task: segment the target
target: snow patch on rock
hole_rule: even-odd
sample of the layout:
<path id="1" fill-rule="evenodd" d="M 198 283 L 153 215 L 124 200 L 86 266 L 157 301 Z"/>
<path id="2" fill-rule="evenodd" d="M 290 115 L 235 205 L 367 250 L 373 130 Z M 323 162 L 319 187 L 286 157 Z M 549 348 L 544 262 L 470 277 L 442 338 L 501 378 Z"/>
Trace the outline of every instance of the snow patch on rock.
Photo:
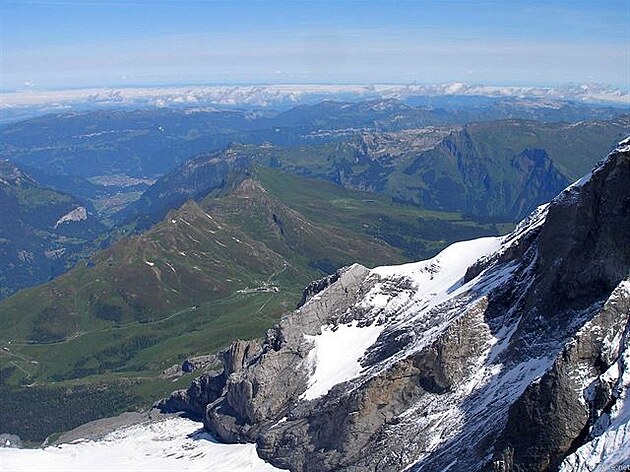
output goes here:
<path id="1" fill-rule="evenodd" d="M 630 334 L 627 330 L 622 336 L 617 336 L 612 340 L 606 343 L 609 350 L 620 352 L 616 361 L 599 378 L 601 382 L 614 385 L 613 396 L 616 400 L 608 412 L 602 413 L 591 429 L 591 440 L 579 448 L 562 462 L 558 472 L 592 472 L 618 470 L 627 470 L 630 466 Z M 630 281 L 625 281 L 620 283 L 611 298 L 630 295 Z"/>
<path id="2" fill-rule="evenodd" d="M 375 343 L 385 326 L 375 324 L 360 328 L 355 321 L 349 325 L 329 326 L 323 327 L 321 335 L 312 336 L 304 336 L 314 342 L 314 347 L 307 356 L 306 362 L 312 372 L 308 381 L 308 389 L 302 394 L 301 399 L 312 400 L 326 394 L 334 386 L 360 376 L 362 369 L 360 359 L 368 348 Z"/>

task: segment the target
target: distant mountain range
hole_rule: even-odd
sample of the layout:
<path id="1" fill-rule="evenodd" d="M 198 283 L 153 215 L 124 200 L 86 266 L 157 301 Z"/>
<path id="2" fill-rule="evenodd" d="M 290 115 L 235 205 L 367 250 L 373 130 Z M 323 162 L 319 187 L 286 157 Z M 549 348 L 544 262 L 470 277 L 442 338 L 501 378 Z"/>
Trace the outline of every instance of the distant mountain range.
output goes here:
<path id="1" fill-rule="evenodd" d="M 251 144 L 271 143 L 282 146 L 339 141 L 354 133 L 364 131 L 397 131 L 437 125 L 459 125 L 473 122 L 503 119 L 525 119 L 549 122 L 612 119 L 618 117 L 624 110 L 567 103 L 531 105 L 518 100 L 498 103 L 473 102 L 461 107 L 451 106 L 441 108 L 408 105 L 396 99 L 380 99 L 361 102 L 328 102 L 299 106 L 283 112 L 264 111 L 181 109 L 108 110 L 45 116 L 0 127 L 0 156 L 16 163 L 38 168 L 48 173 L 86 177 L 123 174 L 135 178 L 154 178 L 172 169 L 191 155 L 222 148 L 231 142 Z"/>
<path id="2" fill-rule="evenodd" d="M 515 120 L 490 121 L 463 125 L 446 124 L 408 128 L 426 119 L 425 112 L 392 99 L 351 104 L 331 102 L 296 108 L 283 113 L 251 116 L 243 112 L 201 112 L 186 110 L 118 111 L 43 117 L 3 128 L 0 132 L 2 151 L 41 187 L 72 196 L 83 204 L 95 223 L 90 235 L 42 249 L 66 256 L 53 260 L 41 259 L 55 268 L 41 271 L 31 264 L 31 258 L 17 258 L 20 251 L 33 252 L 19 246 L 30 238 L 8 238 L 16 248 L 8 250 L 16 260 L 6 264 L 0 272 L 6 281 L 3 297 L 23 287 L 41 283 L 62 272 L 77 260 L 77 254 L 85 255 L 98 246 L 91 243 L 107 227 L 119 226 L 100 238 L 99 244 L 106 245 L 131 231 L 144 231 L 163 219 L 169 211 L 179 208 L 185 201 L 228 192 L 256 166 L 279 168 L 298 175 L 326 180 L 351 189 L 381 194 L 399 202 L 439 211 L 457 212 L 482 221 L 515 221 L 552 196 L 594 164 L 592 156 L 608 153 L 611 143 L 621 139 L 629 126 L 628 117 L 565 124 Z M 193 153 L 226 144 L 225 148 L 189 157 Z M 228 143 L 234 137 L 253 144 Z M 403 248 L 407 243 L 398 241 L 394 245 Z M 407 254 L 418 253 L 406 247 Z M 386 238 L 393 243 L 395 235 Z"/>
<path id="3" fill-rule="evenodd" d="M 355 132 L 338 142 L 287 147 L 269 145 L 244 145 L 233 143 L 223 150 L 196 156 L 159 179 L 121 215 L 131 212 L 150 222 L 153 214 L 159 219 L 186 199 L 206 194 L 225 185 L 226 174 L 238 168 L 243 174 L 252 164 L 282 169 L 295 174 L 327 180 L 345 187 L 387 195 L 397 201 L 435 210 L 460 212 L 478 218 L 513 221 L 517 220 L 551 197 L 594 165 L 593 157 L 610 151 L 610 143 L 621 139 L 630 126 L 629 118 L 625 116 L 614 120 L 583 122 L 571 124 L 507 120 L 456 126 L 428 127 L 389 132 L 375 131 Z"/>

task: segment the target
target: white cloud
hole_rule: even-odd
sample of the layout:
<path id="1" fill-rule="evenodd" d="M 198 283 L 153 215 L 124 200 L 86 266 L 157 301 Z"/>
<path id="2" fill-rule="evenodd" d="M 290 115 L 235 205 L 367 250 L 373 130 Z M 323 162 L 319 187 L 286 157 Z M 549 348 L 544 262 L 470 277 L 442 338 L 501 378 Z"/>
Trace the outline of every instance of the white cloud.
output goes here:
<path id="1" fill-rule="evenodd" d="M 385 97 L 402 98 L 413 95 L 479 95 L 499 97 L 528 97 L 548 99 L 569 99 L 630 105 L 630 92 L 602 85 L 575 85 L 555 87 L 476 85 L 456 82 L 436 85 L 398 84 L 337 85 L 311 84 L 252 85 L 248 86 L 219 85 L 199 86 L 98 88 L 59 90 L 23 90 L 18 92 L 0 93 L 0 108 L 67 106 L 104 105 L 127 106 L 176 106 L 182 104 L 189 106 L 233 105 L 242 106 L 281 106 L 300 101 L 319 101 L 322 97 L 344 99 L 351 97 L 358 99 Z"/>

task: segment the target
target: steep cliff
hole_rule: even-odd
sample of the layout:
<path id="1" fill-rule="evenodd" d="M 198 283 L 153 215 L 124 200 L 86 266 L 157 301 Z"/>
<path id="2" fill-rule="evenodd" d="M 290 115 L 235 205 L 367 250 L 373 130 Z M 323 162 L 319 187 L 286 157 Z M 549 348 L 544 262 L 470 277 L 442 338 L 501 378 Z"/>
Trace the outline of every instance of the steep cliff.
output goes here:
<path id="1" fill-rule="evenodd" d="M 198 389 L 189 393 L 208 430 L 226 442 L 256 442 L 259 455 L 276 466 L 296 471 L 435 471 L 492 471 L 587 470 L 594 463 L 603 468 L 630 464 L 630 415 L 626 399 L 629 393 L 630 241 L 630 140 L 626 140 L 592 172 L 526 218 L 513 233 L 501 238 L 486 238 L 454 244 L 429 261 L 369 270 L 356 264 L 309 288 L 300 308 L 288 316 L 259 343 L 236 342 L 224 356 L 225 372 L 198 381 L 211 386 L 212 393 Z"/>

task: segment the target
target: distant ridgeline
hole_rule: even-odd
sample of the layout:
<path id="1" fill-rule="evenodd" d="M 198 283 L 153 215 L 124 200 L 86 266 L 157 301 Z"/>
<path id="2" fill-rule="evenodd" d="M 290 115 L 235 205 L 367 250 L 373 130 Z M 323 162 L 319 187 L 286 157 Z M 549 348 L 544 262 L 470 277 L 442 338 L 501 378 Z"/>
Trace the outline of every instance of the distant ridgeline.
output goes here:
<path id="1" fill-rule="evenodd" d="M 355 132 L 337 142 L 286 147 L 232 143 L 225 149 L 194 157 L 161 178 L 143 194 L 142 198 L 120 215 L 126 217 L 130 213 L 145 219 L 157 219 L 189 198 L 197 198 L 231 185 L 234 179 L 244 178 L 254 165 L 280 169 L 307 177 L 322 179 L 353 189 L 383 194 L 399 202 L 415 205 L 428 209 L 463 213 L 477 219 L 501 221 L 517 221 L 595 165 L 593 156 L 607 153 L 629 127 L 630 121 L 626 116 L 615 120 L 572 124 L 543 124 L 538 122 L 511 120 L 472 124 L 461 127 L 431 127 L 391 132 Z"/>
<path id="2" fill-rule="evenodd" d="M 132 232 L 145 231 L 187 200 L 226 195 L 257 166 L 277 168 L 302 176 L 326 180 L 351 189 L 383 194 L 395 201 L 433 210 L 455 212 L 480 222 L 515 222 L 593 166 L 593 156 L 605 154 L 629 126 L 628 115 L 601 121 L 584 121 L 570 124 L 515 120 L 488 121 L 464 125 L 444 124 L 473 117 L 530 116 L 560 119 L 570 116 L 609 116 L 614 110 L 566 105 L 554 108 L 521 109 L 513 102 L 506 108 L 476 104 L 465 113 L 407 105 L 394 99 L 354 103 L 324 102 L 318 105 L 300 106 L 282 113 L 167 109 L 130 111 L 104 111 L 47 116 L 0 127 L 0 150 L 29 180 L 20 187 L 5 179 L 2 191 L 6 201 L 0 246 L 0 256 L 5 262 L 0 270 L 0 298 L 55 277 L 86 256 Z M 38 199 L 38 205 L 27 209 L 34 197 L 35 187 L 56 196 Z M 394 234 L 385 239 L 395 247 L 400 247 Z M 234 139 L 251 144 L 226 144 Z M 206 151 L 191 158 L 191 153 Z"/>

